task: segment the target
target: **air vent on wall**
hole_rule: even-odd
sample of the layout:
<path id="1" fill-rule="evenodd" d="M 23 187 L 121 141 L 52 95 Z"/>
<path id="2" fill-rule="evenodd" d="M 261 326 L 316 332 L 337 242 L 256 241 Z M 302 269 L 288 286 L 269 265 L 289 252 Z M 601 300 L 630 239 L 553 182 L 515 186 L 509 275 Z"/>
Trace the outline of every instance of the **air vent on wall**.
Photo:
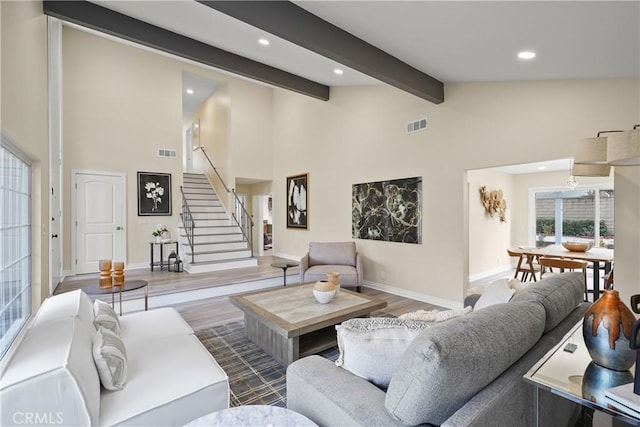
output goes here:
<path id="1" fill-rule="evenodd" d="M 421 119 L 420 119 L 407 123 L 407 133 L 412 133 L 425 130 L 428 126 L 428 122 L 426 117 Z"/>
<path id="2" fill-rule="evenodd" d="M 171 158 L 175 158 L 177 157 L 177 153 L 176 150 L 166 149 L 159 148 L 157 153 L 158 157 Z"/>

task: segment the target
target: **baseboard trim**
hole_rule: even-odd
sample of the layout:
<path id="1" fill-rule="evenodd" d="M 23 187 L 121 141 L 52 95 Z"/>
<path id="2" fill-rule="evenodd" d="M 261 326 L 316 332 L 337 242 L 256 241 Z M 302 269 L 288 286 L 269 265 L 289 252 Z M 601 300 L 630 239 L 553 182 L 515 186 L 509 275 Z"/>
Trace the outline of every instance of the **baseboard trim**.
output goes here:
<path id="1" fill-rule="evenodd" d="M 452 309 L 463 308 L 463 303 L 431 296 L 415 292 L 370 281 L 364 280 L 362 285 L 378 290 L 411 299 Z"/>
<path id="2" fill-rule="evenodd" d="M 136 263 L 134 264 L 126 264 L 125 267 L 125 271 L 128 270 L 141 269 L 150 268 L 149 264 L 147 263 Z M 76 276 L 77 275 L 74 271 L 70 270 L 64 270 L 60 273 L 62 277 L 60 281 L 61 283 L 65 278 L 70 277 Z M 95 272 L 98 273 L 98 271 Z"/>
<path id="3" fill-rule="evenodd" d="M 506 265 L 490 270 L 484 271 L 480 273 L 474 275 L 470 275 L 468 278 L 469 283 L 480 280 L 509 271 L 513 268 L 511 265 Z"/>
<path id="4" fill-rule="evenodd" d="M 132 264 L 126 264 L 125 267 L 125 271 L 128 270 L 141 269 L 150 268 L 150 265 L 147 263 L 134 263 Z"/>

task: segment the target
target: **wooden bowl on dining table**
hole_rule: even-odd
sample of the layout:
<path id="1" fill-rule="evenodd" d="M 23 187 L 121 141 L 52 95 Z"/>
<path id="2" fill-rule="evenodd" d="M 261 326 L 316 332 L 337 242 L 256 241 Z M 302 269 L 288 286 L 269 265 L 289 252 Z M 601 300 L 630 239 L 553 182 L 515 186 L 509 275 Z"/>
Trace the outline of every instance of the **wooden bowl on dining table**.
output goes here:
<path id="1" fill-rule="evenodd" d="M 588 243 L 568 242 L 563 242 L 562 244 L 564 248 L 570 251 L 575 252 L 585 252 L 591 249 L 593 245 L 592 243 Z"/>

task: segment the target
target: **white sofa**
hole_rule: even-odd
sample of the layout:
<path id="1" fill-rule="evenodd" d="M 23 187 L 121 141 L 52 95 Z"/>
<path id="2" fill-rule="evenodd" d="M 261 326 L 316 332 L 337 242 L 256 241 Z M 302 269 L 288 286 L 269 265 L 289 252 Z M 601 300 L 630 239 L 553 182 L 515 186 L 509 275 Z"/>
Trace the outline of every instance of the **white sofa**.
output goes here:
<path id="1" fill-rule="evenodd" d="M 103 425 L 167 426 L 183 425 L 208 413 L 229 407 L 229 387 L 227 375 L 195 336 L 191 328 L 174 308 L 164 308 L 124 315 L 119 318 L 121 327 L 120 336 L 126 348 L 128 372 L 126 386 L 120 391 L 108 391 L 101 386 L 92 351 L 92 342 L 97 331 L 93 323 L 93 303 L 86 294 L 79 290 L 51 297 L 45 300 L 5 368 L 0 383 L 0 425 L 49 424 L 74 426 Z"/>

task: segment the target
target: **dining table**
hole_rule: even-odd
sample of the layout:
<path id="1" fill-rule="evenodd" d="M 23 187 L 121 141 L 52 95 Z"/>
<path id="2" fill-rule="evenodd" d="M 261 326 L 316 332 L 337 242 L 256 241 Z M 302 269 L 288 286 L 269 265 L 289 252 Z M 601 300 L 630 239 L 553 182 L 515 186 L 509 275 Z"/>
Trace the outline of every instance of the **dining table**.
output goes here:
<path id="1" fill-rule="evenodd" d="M 560 245 L 551 245 L 543 247 L 532 247 L 525 245 L 509 248 L 511 252 L 527 256 L 529 260 L 542 256 L 580 260 L 590 262 L 593 270 L 593 289 L 594 301 L 600 297 L 600 279 L 601 263 L 605 274 L 611 271 L 614 259 L 614 250 L 601 247 L 595 247 L 583 252 L 571 251 Z"/>

